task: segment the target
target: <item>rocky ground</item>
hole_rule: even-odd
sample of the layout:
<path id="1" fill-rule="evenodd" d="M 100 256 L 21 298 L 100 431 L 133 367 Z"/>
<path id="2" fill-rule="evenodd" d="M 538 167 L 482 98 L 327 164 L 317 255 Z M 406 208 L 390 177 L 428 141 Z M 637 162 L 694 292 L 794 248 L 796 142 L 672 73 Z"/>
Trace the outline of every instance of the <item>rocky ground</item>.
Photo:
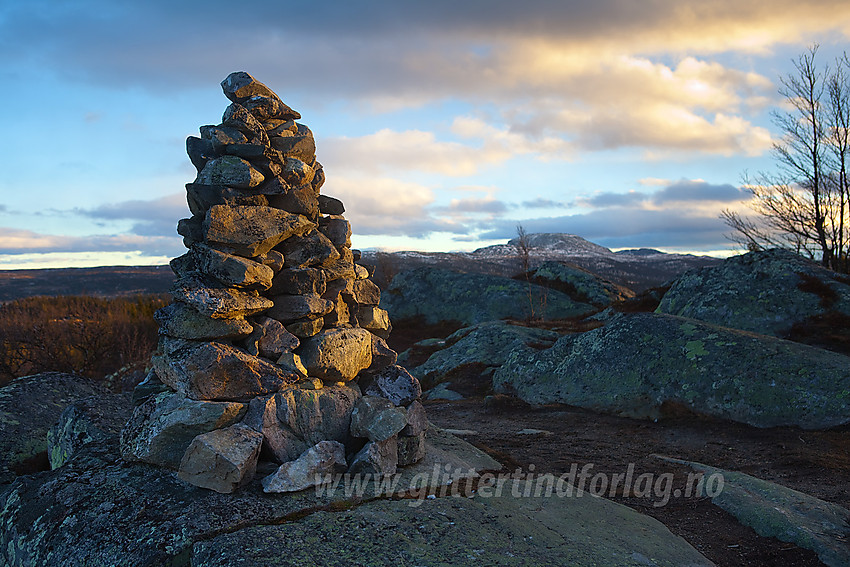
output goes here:
<path id="1" fill-rule="evenodd" d="M 656 421 L 612 416 L 566 405 L 531 406 L 511 397 L 493 395 L 491 379 L 481 375 L 482 367 L 471 363 L 448 374 L 451 390 L 465 396 L 459 400 L 433 400 L 424 402 L 432 423 L 455 431 L 464 439 L 492 456 L 510 470 L 559 476 L 592 464 L 589 473 L 625 474 L 633 463 L 634 477 L 650 472 L 654 478 L 673 473 L 672 487 L 685 488 L 692 468 L 662 460 L 659 456 L 704 463 L 732 471 L 740 471 L 850 509 L 850 492 L 846 480 L 850 471 L 850 425 L 815 431 L 792 427 L 758 428 L 725 420 L 696 415 L 679 406 L 664 406 L 661 418 Z M 669 498 L 625 496 L 620 489 L 610 499 L 656 518 L 719 566 L 823 565 L 814 552 L 772 537 L 763 537 L 705 497 Z M 447 323 L 432 326 L 396 324 L 390 344 L 401 352 L 422 339 L 447 336 L 457 328 Z M 568 321 L 540 324 L 564 332 L 585 330 Z M 427 353 L 407 362 L 411 367 L 428 357 Z"/>
<path id="2" fill-rule="evenodd" d="M 850 497 L 845 480 L 850 472 L 850 427 L 814 432 L 788 428 L 758 429 L 729 422 L 685 415 L 667 418 L 656 423 L 601 415 L 566 406 L 530 407 L 515 403 L 495 408 L 486 408 L 483 398 L 475 397 L 457 401 L 431 401 L 425 405 L 432 421 L 442 427 L 464 430 L 463 438 L 491 455 L 512 470 L 519 468 L 527 472 L 532 464 L 536 473 L 566 474 L 575 463 L 579 470 L 590 462 L 592 473 L 625 473 L 633 462 L 635 475 L 674 473 L 674 486 L 685 487 L 691 468 L 657 459 L 654 455 L 667 455 L 689 460 L 713 463 L 721 467 L 745 472 L 845 506 L 850 506 Z M 760 537 L 753 529 L 741 525 L 737 519 L 713 504 L 709 498 L 672 498 L 664 505 L 655 497 L 625 497 L 619 492 L 611 499 L 657 519 L 719 566 L 821 565 L 815 553 L 774 538 Z"/>

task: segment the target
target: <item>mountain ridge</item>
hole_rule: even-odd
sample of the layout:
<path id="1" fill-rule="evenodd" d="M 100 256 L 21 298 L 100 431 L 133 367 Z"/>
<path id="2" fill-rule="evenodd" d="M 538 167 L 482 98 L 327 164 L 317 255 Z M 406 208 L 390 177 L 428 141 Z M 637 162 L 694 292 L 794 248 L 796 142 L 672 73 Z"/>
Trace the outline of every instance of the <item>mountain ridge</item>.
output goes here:
<path id="1" fill-rule="evenodd" d="M 722 261 L 711 257 L 667 253 L 645 248 L 615 252 L 576 235 L 561 233 L 537 233 L 528 235 L 529 249 L 529 268 L 534 268 L 547 261 L 559 261 L 575 265 L 637 292 L 660 285 L 689 269 L 715 265 Z M 32 296 L 85 295 L 114 297 L 148 293 L 167 293 L 175 278 L 168 265 L 155 266 L 112 266 L 88 268 L 56 268 L 13 270 L 0 270 L 0 303 Z M 508 277 L 522 273 L 523 265 L 516 238 L 507 243 L 483 247 L 470 252 L 431 252 L 409 251 L 389 252 L 363 250 L 361 263 L 376 266 L 376 282 L 386 284 L 396 273 L 422 266 L 429 266 Z"/>

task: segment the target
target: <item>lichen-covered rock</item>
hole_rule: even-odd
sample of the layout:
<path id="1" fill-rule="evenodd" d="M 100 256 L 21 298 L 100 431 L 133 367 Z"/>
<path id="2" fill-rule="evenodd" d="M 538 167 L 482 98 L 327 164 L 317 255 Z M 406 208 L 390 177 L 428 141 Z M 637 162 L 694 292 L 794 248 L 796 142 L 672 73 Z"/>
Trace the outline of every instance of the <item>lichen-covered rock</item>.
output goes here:
<path id="1" fill-rule="evenodd" d="M 222 534 L 245 532 L 247 526 L 267 525 L 282 529 L 291 538 L 293 520 L 323 509 L 346 509 L 389 491 L 367 482 L 363 498 L 341 490 L 307 490 L 292 496 L 264 494 L 257 478 L 242 489 L 226 495 L 188 485 L 169 471 L 144 464 L 123 461 L 110 446 L 92 442 L 82 448 L 65 466 L 36 475 L 20 478 L 0 494 L 0 565 L 78 565 L 83 557 L 88 567 L 100 567 L 185 564 L 195 543 L 209 542 Z M 414 486 L 417 490 L 438 489 L 444 481 L 433 476 L 433 469 L 461 471 L 464 479 L 473 471 L 496 470 L 502 465 L 460 439 L 436 432 L 429 435 L 426 458 L 419 464 L 401 471 L 397 485 L 404 490 Z M 234 559 L 255 552 L 280 562 L 282 548 L 291 556 L 295 552 L 291 545 L 309 543 L 299 537 L 285 545 L 254 540 L 252 545 L 231 549 L 223 542 L 208 544 L 207 565 L 235 565 L 225 554 L 233 552 Z M 297 553 L 308 559 L 325 550 L 326 542 L 319 549 Z M 396 503 L 409 516 L 411 509 L 407 499 Z M 370 554 L 364 553 L 354 560 L 368 560 Z M 263 564 L 252 556 L 251 563 Z"/>
<path id="2" fill-rule="evenodd" d="M 301 376 L 284 372 L 281 368 L 250 355 L 246 352 L 224 343 L 184 341 L 153 356 L 152 363 L 160 379 L 172 388 L 196 400 L 246 400 L 252 397 L 276 392 L 288 384 L 296 382 Z"/>
<path id="3" fill-rule="evenodd" d="M 264 451 L 280 463 L 295 460 L 310 447 L 321 441 L 331 440 L 346 444 L 351 438 L 349 431 L 352 411 L 361 394 L 356 385 L 330 386 L 315 390 L 293 388 L 265 398 L 254 398 L 243 422 L 264 435 Z"/>
<path id="4" fill-rule="evenodd" d="M 634 296 L 634 292 L 624 287 L 603 279 L 595 274 L 577 266 L 555 261 L 548 261 L 529 272 L 528 277 L 531 282 L 551 288 L 565 293 L 572 298 L 599 307 L 607 306 Z"/>
<path id="5" fill-rule="evenodd" d="M 313 230 L 302 237 L 295 237 L 287 239 L 280 248 L 284 255 L 286 268 L 301 268 L 319 265 L 327 261 L 339 259 L 340 253 L 327 237 L 317 230 Z"/>
<path id="6" fill-rule="evenodd" d="M 278 359 L 282 354 L 290 352 L 299 346 L 300 342 L 297 337 L 285 329 L 282 323 L 269 317 L 260 316 L 255 322 L 252 333 L 245 341 L 247 351 L 254 356 L 258 355 L 273 360 Z"/>
<path id="7" fill-rule="evenodd" d="M 84 398 L 67 406 L 56 423 L 47 432 L 47 448 L 50 465 L 52 469 L 62 466 L 84 445 L 94 442 L 118 441 L 120 433 L 133 409 L 131 396 L 122 394 L 100 395 Z"/>
<path id="8" fill-rule="evenodd" d="M 244 71 L 231 73 L 221 84 L 223 92 L 228 99 L 243 106 L 260 120 L 276 119 L 281 120 L 296 120 L 301 118 L 300 114 L 283 103 L 273 91 Z"/>
<path id="9" fill-rule="evenodd" d="M 548 330 L 509 324 L 501 321 L 494 321 L 460 329 L 445 339 L 444 347 L 432 354 L 425 363 L 410 370 L 413 375 L 430 383 L 439 381 L 446 374 L 465 365 L 478 364 L 488 368 L 497 368 L 502 365 L 513 349 L 520 346 L 531 348 L 546 348 L 551 346 L 560 338 L 559 334 Z"/>
<path id="10" fill-rule="evenodd" d="M 829 311 L 836 311 L 850 316 L 850 279 L 824 268 L 789 251 L 775 249 L 748 253 L 727 259 L 720 265 L 687 272 L 676 280 L 663 297 L 656 312 L 687 317 L 718 325 L 769 335 L 785 337 L 793 325 Z"/>
<path id="11" fill-rule="evenodd" d="M 360 305 L 357 313 L 358 323 L 363 328 L 382 338 L 387 339 L 392 328 L 389 316 L 385 310 L 373 305 Z"/>
<path id="12" fill-rule="evenodd" d="M 344 472 L 347 467 L 344 444 L 334 441 L 321 441 L 309 449 L 295 460 L 283 463 L 274 474 L 267 477 L 262 480 L 264 492 L 269 493 L 296 492 L 316 485 L 324 481 L 328 475 Z"/>
<path id="13" fill-rule="evenodd" d="M 68 373 L 50 372 L 18 378 L 0 389 L 0 427 L 3 433 L 0 437 L 0 487 L 14 480 L 17 475 L 31 472 L 40 468 L 35 462 L 41 456 L 46 464 L 47 438 L 48 429 L 57 422 L 65 408 L 69 405 L 95 395 L 109 395 L 104 388 L 83 377 Z"/>
<path id="14" fill-rule="evenodd" d="M 850 422 L 850 358 L 836 353 L 779 339 L 716 326 L 690 319 L 658 314 L 617 315 L 603 327 L 578 335 L 564 336 L 548 349 L 538 350 L 521 346 L 515 348 L 493 378 L 494 389 L 500 393 L 514 393 L 529 403 L 541 404 L 558 402 L 621 415 L 656 418 L 664 401 L 678 402 L 696 412 L 733 420 L 760 427 L 795 425 L 805 428 L 824 428 Z"/>
<path id="15" fill-rule="evenodd" d="M 154 316 L 159 325 L 159 333 L 170 337 L 196 340 L 221 338 L 232 339 L 244 337 L 252 332 L 253 327 L 245 318 L 214 319 L 199 312 L 194 308 L 182 302 L 175 302 L 158 310 Z"/>
<path id="16" fill-rule="evenodd" d="M 137 407 L 121 433 L 121 453 L 126 460 L 141 461 L 162 466 L 176 470 L 187 448 L 194 438 L 203 433 L 230 426 L 240 421 L 245 414 L 248 405 L 242 403 L 228 402 L 195 401 L 179 394 L 170 392 L 157 395 Z"/>
<path id="17" fill-rule="evenodd" d="M 192 253 L 196 268 L 203 274 L 213 277 L 226 286 L 248 289 L 265 290 L 271 287 L 274 272 L 270 267 L 249 259 L 229 254 L 203 244 L 197 244 L 192 247 Z"/>
<path id="18" fill-rule="evenodd" d="M 339 199 L 323 194 L 318 197 L 320 209 L 321 213 L 325 215 L 342 215 L 345 211 L 344 204 Z"/>
<path id="19" fill-rule="evenodd" d="M 263 436 L 250 428 L 240 424 L 236 425 L 202 434 L 195 437 L 187 449 L 181 461 L 178 472 L 178 478 L 196 486 L 228 494 L 252 480 L 255 472 Z"/>
<path id="20" fill-rule="evenodd" d="M 298 187 L 291 188 L 282 194 L 273 194 L 268 196 L 269 205 L 296 214 L 302 215 L 315 222 L 319 216 L 318 203 L 315 193 L 309 184 L 305 184 Z M 268 190 L 267 186 L 264 190 Z"/>
<path id="21" fill-rule="evenodd" d="M 284 525 L 263 525 L 226 533 L 194 545 L 192 559 L 194 567 L 234 567 L 246 564 L 264 567 L 272 567 L 279 558 L 273 550 L 286 549 L 289 557 L 315 557 L 318 541 L 322 556 L 334 559 L 342 557 L 350 564 L 377 566 L 405 564 L 435 566 L 479 567 L 494 565 L 522 565 L 583 567 L 602 566 L 713 567 L 713 563 L 657 520 L 604 498 L 581 497 L 523 496 L 534 493 L 535 487 L 524 481 L 509 480 L 496 497 L 494 489 L 468 498 L 439 498 L 414 501 L 416 508 L 411 509 L 411 500 L 381 500 L 343 511 L 323 511 Z"/>
<path id="22" fill-rule="evenodd" d="M 252 293 L 230 288 L 191 275 L 177 280 L 172 288 L 171 295 L 178 301 L 188 304 L 204 315 L 214 319 L 235 319 L 257 314 L 269 309 L 274 305 L 272 300 Z"/>
<path id="23" fill-rule="evenodd" d="M 271 287 L 268 293 L 273 296 L 276 295 L 289 294 L 294 295 L 311 293 L 321 295 L 325 293 L 326 289 L 326 279 L 324 273 L 321 269 L 311 268 L 286 268 L 279 271 L 275 276 Z"/>
<path id="24" fill-rule="evenodd" d="M 305 162 L 309 163 L 316 159 L 316 146 L 313 134 L 309 128 L 302 124 L 296 124 L 296 131 L 293 135 L 281 137 L 272 137 L 270 141 L 272 146 L 283 154 L 284 156 L 297 158 Z"/>
<path id="25" fill-rule="evenodd" d="M 268 206 L 268 200 L 265 195 L 257 194 L 252 191 L 247 191 L 221 185 L 208 185 L 191 183 L 186 185 L 188 206 L 193 215 L 205 215 L 207 210 L 216 205 Z"/>
<path id="26" fill-rule="evenodd" d="M 196 178 L 196 183 L 208 185 L 224 185 L 236 188 L 251 188 L 260 185 L 264 180 L 263 174 L 253 167 L 250 162 L 237 156 L 229 155 L 215 158 L 207 162 Z"/>
<path id="27" fill-rule="evenodd" d="M 376 373 L 390 366 L 395 365 L 398 359 L 398 354 L 388 346 L 385 340 L 373 334 L 371 338 L 372 340 L 372 362 L 367 369 L 369 373 Z"/>
<path id="28" fill-rule="evenodd" d="M 328 313 L 333 309 L 334 305 L 333 301 L 326 300 L 315 294 L 303 294 L 301 295 L 281 295 L 273 297 L 274 305 L 266 313 L 268 317 L 275 319 L 284 323 L 289 323 L 304 318 L 318 318 Z"/>
<path id="29" fill-rule="evenodd" d="M 253 257 L 267 252 L 285 240 L 295 235 L 301 235 L 316 226 L 305 217 L 271 207 L 249 206 L 214 205 L 207 211 L 203 226 L 203 233 L 206 241 L 219 243 L 234 249 L 236 253 L 248 257 Z"/>
<path id="30" fill-rule="evenodd" d="M 380 305 L 388 312 L 392 321 L 422 317 L 427 324 L 435 324 L 442 321 L 455 321 L 467 325 L 508 318 L 521 319 L 532 317 L 549 320 L 576 316 L 592 312 L 595 308 L 586 303 L 574 300 L 561 292 L 506 278 L 481 274 L 463 273 L 440 269 L 424 267 L 398 274 L 394 277 L 390 286 L 382 295 Z"/>
<path id="31" fill-rule="evenodd" d="M 348 472 L 353 475 L 357 474 L 381 476 L 392 475 L 396 473 L 398 465 L 398 460 L 397 437 L 393 436 L 383 441 L 369 441 L 351 460 Z"/>
<path id="32" fill-rule="evenodd" d="M 392 365 L 372 375 L 373 381 L 365 393 L 369 395 L 375 395 L 386 399 L 398 406 L 406 406 L 420 398 L 422 392 L 419 381 L 404 368 L 397 365 Z"/>
<path id="33" fill-rule="evenodd" d="M 429 425 L 426 413 L 423 405 L 418 400 L 413 402 L 408 406 L 406 414 L 407 425 L 399 432 L 400 437 L 409 437 L 416 436 L 427 431 Z"/>
<path id="34" fill-rule="evenodd" d="M 369 367 L 372 361 L 372 341 L 370 332 L 361 328 L 330 328 L 322 331 L 310 338 L 303 340 L 297 352 L 300 356 L 310 375 L 320 378 L 324 381 L 348 381 L 354 379 L 360 371 Z"/>
<path id="35" fill-rule="evenodd" d="M 399 436 L 397 439 L 397 462 L 398 466 L 408 466 L 422 460 L 425 455 L 425 433 L 424 431 L 414 436 Z"/>
<path id="36" fill-rule="evenodd" d="M 338 215 L 323 216 L 319 221 L 319 229 L 337 248 L 350 248 L 352 232 L 350 222 Z"/>
<path id="37" fill-rule="evenodd" d="M 398 407 L 385 398 L 374 396 L 364 395 L 355 405 L 351 415 L 351 421 L 350 430 L 353 437 L 367 438 L 372 441 L 384 441 L 398 434 L 407 424 L 407 416 L 404 408 Z"/>

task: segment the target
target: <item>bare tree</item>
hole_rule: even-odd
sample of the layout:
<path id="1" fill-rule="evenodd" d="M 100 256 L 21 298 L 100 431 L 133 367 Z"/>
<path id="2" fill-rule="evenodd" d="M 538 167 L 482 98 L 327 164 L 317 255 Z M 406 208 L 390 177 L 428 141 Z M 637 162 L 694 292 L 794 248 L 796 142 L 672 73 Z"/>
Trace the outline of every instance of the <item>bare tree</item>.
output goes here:
<path id="1" fill-rule="evenodd" d="M 528 235 L 520 222 L 516 226 L 517 237 L 518 236 L 516 245 L 522 266 L 522 271 L 527 274 L 530 269 L 530 244 Z"/>
<path id="2" fill-rule="evenodd" d="M 734 231 L 730 238 L 752 250 L 770 247 L 784 247 L 821 261 L 825 266 L 846 272 L 850 224 L 847 170 L 848 144 L 848 127 L 850 123 L 850 61 L 846 55 L 836 60 L 834 67 L 819 67 L 816 61 L 819 46 L 815 45 L 794 61 L 795 72 L 781 78 L 780 94 L 789 105 L 789 111 L 772 113 L 774 124 L 783 132 L 780 140 L 774 143 L 772 151 L 777 164 L 776 172 L 761 172 L 751 179 L 745 175 L 744 183 L 753 196 L 751 206 L 756 215 L 753 219 L 728 209 L 722 212 L 721 217 Z"/>

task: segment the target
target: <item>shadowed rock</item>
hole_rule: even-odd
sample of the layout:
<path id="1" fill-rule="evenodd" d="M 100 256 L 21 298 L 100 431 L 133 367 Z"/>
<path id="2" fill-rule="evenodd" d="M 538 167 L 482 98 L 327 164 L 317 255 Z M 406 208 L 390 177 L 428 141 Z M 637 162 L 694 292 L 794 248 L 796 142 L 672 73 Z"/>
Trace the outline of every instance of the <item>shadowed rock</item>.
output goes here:
<path id="1" fill-rule="evenodd" d="M 220 493 L 230 493 L 251 480 L 254 476 L 263 436 L 245 425 L 238 424 L 230 427 L 209 432 L 196 436 L 187 449 L 181 461 L 178 472 L 178 478 L 196 486 L 213 490 Z"/>
<path id="2" fill-rule="evenodd" d="M 121 453 L 125 459 L 133 461 L 142 461 L 176 470 L 188 446 L 197 435 L 236 424 L 246 414 L 247 404 L 232 402 L 195 401 L 179 394 L 169 392 L 160 394 L 149 399 L 134 410 L 132 416 L 121 433 Z"/>
<path id="3" fill-rule="evenodd" d="M 345 459 L 345 448 L 341 443 L 334 441 L 322 441 L 309 449 L 294 461 L 283 463 L 274 474 L 262 479 L 263 489 L 265 493 L 296 492 L 323 482 L 327 475 L 344 472 L 347 467 Z"/>
<path id="4" fill-rule="evenodd" d="M 184 564 L 195 543 L 205 541 L 210 555 L 219 558 L 208 565 L 235 565 L 230 560 L 255 553 L 273 558 L 271 564 L 280 564 L 282 548 L 288 555 L 307 541 L 290 530 L 294 520 L 322 509 L 347 509 L 375 496 L 394 492 L 366 480 L 364 496 L 345 495 L 343 489 L 336 492 L 309 490 L 291 496 L 263 494 L 259 478 L 228 495 L 191 486 L 180 480 L 170 471 L 144 464 L 124 462 L 110 447 L 99 443 L 92 443 L 83 447 L 73 459 L 61 468 L 18 480 L 0 495 L 0 563 L 15 565 L 75 565 L 85 556 L 89 567 L 113 567 L 117 565 L 151 565 Z M 400 491 L 438 489 L 445 481 L 431 476 L 434 469 L 457 471 L 466 479 L 471 471 L 496 470 L 501 466 L 485 454 L 459 439 L 435 432 L 429 435 L 425 460 L 402 471 L 395 489 Z M 274 525 L 291 540 L 286 546 L 254 539 L 253 544 L 232 548 L 216 537 L 229 533 L 244 533 L 248 526 Z M 408 499 L 393 503 L 409 515 L 411 510 Z M 310 558 L 327 549 L 324 542 L 320 547 L 302 556 Z M 367 561 L 370 556 L 362 553 L 355 561 Z M 370 554 L 378 553 L 379 548 L 372 548 Z"/>
<path id="5" fill-rule="evenodd" d="M 687 317 L 718 325 L 769 335 L 785 337 L 793 325 L 829 311 L 850 315 L 850 279 L 824 268 L 789 251 L 776 249 L 749 253 L 724 260 L 721 265 L 687 272 L 677 279 L 662 299 L 657 312 Z"/>
<path id="6" fill-rule="evenodd" d="M 435 324 L 441 321 L 454 321 L 469 325 L 481 322 L 508 318 L 521 319 L 532 317 L 546 319 L 568 318 L 592 312 L 594 308 L 587 303 L 575 301 L 563 293 L 503 277 L 457 272 L 432 268 L 418 268 L 395 276 L 386 292 L 382 294 L 380 306 L 395 320 L 422 317 L 427 324 Z"/>
<path id="7" fill-rule="evenodd" d="M 104 388 L 80 376 L 66 373 L 50 372 L 15 379 L 0 389 L 0 424 L 3 433 L 0 437 L 0 486 L 13 481 L 18 474 L 30 472 L 39 468 L 34 462 L 41 456 L 44 460 L 42 466 L 46 465 L 47 437 L 48 430 L 55 424 L 67 406 L 91 396 L 108 394 Z"/>
<path id="8" fill-rule="evenodd" d="M 520 346 L 514 349 L 493 378 L 494 389 L 500 393 L 515 393 L 526 402 L 537 404 L 558 402 L 625 416 L 657 418 L 662 403 L 669 401 L 681 403 L 693 411 L 762 427 L 796 425 L 805 428 L 824 428 L 850 422 L 850 358 L 828 351 L 779 339 L 711 325 L 694 320 L 666 315 L 644 313 L 616 316 L 603 327 L 582 334 L 562 337 L 551 348 L 540 350 Z"/>

